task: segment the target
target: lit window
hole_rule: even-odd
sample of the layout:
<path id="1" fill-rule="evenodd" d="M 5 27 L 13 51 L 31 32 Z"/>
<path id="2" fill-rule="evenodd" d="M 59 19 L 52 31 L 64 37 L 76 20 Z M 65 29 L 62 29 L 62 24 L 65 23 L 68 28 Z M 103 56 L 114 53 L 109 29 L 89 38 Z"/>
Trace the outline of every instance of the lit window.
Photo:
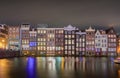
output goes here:
<path id="1" fill-rule="evenodd" d="M 72 44 L 74 44 L 74 40 L 72 40 Z"/>
<path id="2" fill-rule="evenodd" d="M 85 43 L 83 43 L 83 47 L 85 47 Z"/>
<path id="3" fill-rule="evenodd" d="M 71 50 L 71 46 L 67 46 L 69 47 L 67 48 Z"/>
<path id="4" fill-rule="evenodd" d="M 68 35 L 68 38 L 71 38 L 71 35 Z"/>
<path id="5" fill-rule="evenodd" d="M 65 44 L 67 44 L 67 40 L 65 40 Z"/>
<path id="6" fill-rule="evenodd" d="M 44 49 L 45 50 L 46 50 L 45 46 Z"/>
<path id="7" fill-rule="evenodd" d="M 111 35 L 111 37 L 114 37 L 114 35 Z"/>
<path id="8" fill-rule="evenodd" d="M 65 54 L 67 54 L 67 51 L 65 51 Z"/>
<path id="9" fill-rule="evenodd" d="M 67 49 L 67 46 L 65 46 L 65 49 Z"/>
<path id="10" fill-rule="evenodd" d="M 50 50 L 52 50 L 52 47 L 50 47 Z"/>
<path id="11" fill-rule="evenodd" d="M 116 39 L 114 39 L 114 42 L 116 42 Z"/>
<path id="12" fill-rule="evenodd" d="M 44 44 L 45 45 L 46 45 L 45 41 Z"/>
<path id="13" fill-rule="evenodd" d="M 40 45 L 40 42 L 38 42 L 38 45 Z"/>
<path id="14" fill-rule="evenodd" d="M 74 46 L 72 46 L 73 51 L 74 50 Z"/>
<path id="15" fill-rule="evenodd" d="M 40 41 L 40 38 L 38 38 L 38 41 Z"/>
<path id="16" fill-rule="evenodd" d="M 85 51 L 85 48 L 83 48 L 83 51 Z"/>
<path id="17" fill-rule="evenodd" d="M 47 47 L 47 50 L 49 50 L 49 47 Z"/>
<path id="18" fill-rule="evenodd" d="M 116 35 L 113 36 L 116 37 Z"/>
<path id="19" fill-rule="evenodd" d="M 67 35 L 65 35 L 65 38 L 67 38 Z"/>
<path id="20" fill-rule="evenodd" d="M 89 43 L 90 42 L 86 42 L 87 46 Z"/>
<path id="21" fill-rule="evenodd" d="M 74 54 L 74 51 L 72 51 L 72 54 Z"/>
<path id="22" fill-rule="evenodd" d="M 78 42 L 78 39 L 75 40 Z"/>
<path id="23" fill-rule="evenodd" d="M 36 46 L 36 42 L 30 42 L 29 46 L 33 47 Z"/>
<path id="24" fill-rule="evenodd" d="M 12 28 L 8 28 L 11 30 L 12 30 Z"/>
<path id="25" fill-rule="evenodd" d="M 44 32 L 45 33 L 46 33 L 45 29 Z"/>
<path id="26" fill-rule="evenodd" d="M 74 38 L 74 35 L 72 35 L 72 38 Z"/>
<path id="27" fill-rule="evenodd" d="M 83 43 L 85 40 L 86 39 L 83 39 Z"/>
<path id="28" fill-rule="evenodd" d="M 61 33 L 63 33 L 63 30 L 61 30 Z"/>
<path id="29" fill-rule="evenodd" d="M 38 33 L 40 33 L 40 30 L 38 30 Z"/>
<path id="30" fill-rule="evenodd" d="M 42 41 L 43 41 L 43 38 L 39 39 Z"/>
<path id="31" fill-rule="evenodd" d="M 78 48 L 76 48 L 76 51 L 78 51 Z"/>
<path id="32" fill-rule="evenodd" d="M 68 44 L 71 44 L 71 40 L 70 41 L 69 39 Z"/>
<path id="33" fill-rule="evenodd" d="M 79 46 L 81 47 L 81 43 Z"/>
<path id="34" fill-rule="evenodd" d="M 81 43 L 81 38 L 79 40 Z"/>
<path id="35" fill-rule="evenodd" d="M 78 47 L 78 43 L 76 43 L 76 47 Z"/>
<path id="36" fill-rule="evenodd" d="M 41 30 L 41 33 L 43 33 L 43 30 Z"/>

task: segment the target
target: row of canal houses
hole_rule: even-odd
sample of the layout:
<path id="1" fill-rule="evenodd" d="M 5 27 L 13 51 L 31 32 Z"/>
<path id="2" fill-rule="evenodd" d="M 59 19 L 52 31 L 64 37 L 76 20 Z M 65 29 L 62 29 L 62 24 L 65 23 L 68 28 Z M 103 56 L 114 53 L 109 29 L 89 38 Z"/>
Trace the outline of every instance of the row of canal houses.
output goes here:
<path id="1" fill-rule="evenodd" d="M 71 25 L 61 28 L 49 28 L 47 24 L 40 24 L 37 26 L 32 27 L 30 24 L 23 24 L 20 26 L 9 26 L 9 31 L 8 48 L 10 50 L 20 50 L 20 54 L 24 56 L 28 55 L 39 56 L 116 56 L 117 54 L 117 36 L 115 31 L 113 27 L 112 27 L 107 30 L 96 30 L 90 26 L 88 29 L 82 30 L 77 29 L 79 28 L 74 27 Z"/>

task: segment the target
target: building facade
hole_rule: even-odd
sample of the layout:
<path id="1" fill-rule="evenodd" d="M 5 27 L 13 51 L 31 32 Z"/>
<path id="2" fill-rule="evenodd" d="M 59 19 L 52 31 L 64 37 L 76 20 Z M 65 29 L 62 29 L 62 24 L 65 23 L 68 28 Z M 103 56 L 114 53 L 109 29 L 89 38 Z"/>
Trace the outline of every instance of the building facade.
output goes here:
<path id="1" fill-rule="evenodd" d="M 8 26 L 5 24 L 0 24 L 0 50 L 7 50 L 8 48 Z"/>
<path id="2" fill-rule="evenodd" d="M 62 28 L 55 28 L 55 55 L 58 56 L 63 56 L 64 52 L 64 29 Z"/>
<path id="3" fill-rule="evenodd" d="M 47 54 L 45 55 L 50 56 L 55 56 L 55 29 L 53 28 L 46 28 L 47 31 L 45 32 L 47 33 L 46 37 L 47 41 L 46 39 L 47 45 L 46 46 L 47 50 Z"/>
<path id="4" fill-rule="evenodd" d="M 107 56 L 108 44 L 108 37 L 106 33 L 107 32 L 103 30 L 99 31 L 101 32 L 101 56 Z"/>
<path id="5" fill-rule="evenodd" d="M 120 56 L 120 35 L 118 35 L 117 38 L 117 55 Z"/>
<path id="6" fill-rule="evenodd" d="M 9 34 L 8 39 L 8 43 L 9 41 L 8 45 L 8 49 L 12 51 L 20 51 L 20 45 L 21 47 L 20 42 L 20 26 L 9 26 L 8 31 L 8 36 Z"/>
<path id="7" fill-rule="evenodd" d="M 101 34 L 99 30 L 97 30 L 95 34 L 95 53 L 96 51 L 95 55 L 98 56 L 102 55 L 101 54 L 101 42 L 102 42 L 101 38 Z"/>
<path id="8" fill-rule="evenodd" d="M 86 32 L 84 32 L 78 31 L 80 32 L 76 32 L 76 56 L 85 56 L 86 50 L 85 48 L 86 44 Z"/>
<path id="9" fill-rule="evenodd" d="M 86 31 L 86 56 L 95 56 L 95 29 L 94 29 L 91 27 L 90 27 L 84 31 Z"/>
<path id="10" fill-rule="evenodd" d="M 78 29 L 77 28 L 72 26 L 73 25 L 69 25 L 66 27 L 64 27 L 64 42 L 65 40 L 64 45 L 64 55 L 67 56 L 74 56 L 76 53 L 76 49 L 75 51 L 76 45 L 76 32 Z"/>
<path id="11" fill-rule="evenodd" d="M 108 40 L 106 32 L 103 30 L 97 30 L 95 34 L 95 48 L 96 56 L 107 56 L 107 51 L 108 45 L 107 47 Z"/>
<path id="12" fill-rule="evenodd" d="M 117 38 L 114 28 L 111 28 L 105 31 L 104 30 L 100 30 L 94 31 L 96 30 L 91 27 L 90 27 L 84 31 L 79 31 L 79 29 L 70 25 L 67 26 L 63 28 L 49 28 L 47 24 L 40 24 L 37 26 L 32 27 L 30 24 L 23 24 L 20 26 L 9 26 L 9 29 L 8 26 L 4 24 L 0 24 L 0 50 L 6 50 L 8 49 L 12 51 L 19 51 L 20 49 L 20 54 L 24 56 L 24 55 L 47 56 L 115 56 L 120 53 L 120 48 L 119 43 L 120 39 L 119 35 Z"/>
<path id="13" fill-rule="evenodd" d="M 20 38 L 21 42 L 20 40 L 21 44 L 21 55 L 30 55 L 31 53 L 29 51 L 29 44 L 30 36 L 29 32 L 30 28 L 30 24 L 22 24 L 20 30 Z"/>
<path id="14" fill-rule="evenodd" d="M 110 28 L 106 31 L 108 36 L 108 56 L 116 56 L 117 49 L 117 45 L 115 44 L 117 44 L 117 40 L 116 33 L 113 27 Z"/>
<path id="15" fill-rule="evenodd" d="M 37 33 L 36 29 L 32 28 L 29 32 L 30 35 L 29 40 L 29 49 L 30 55 L 35 56 L 37 55 Z"/>
<path id="16" fill-rule="evenodd" d="M 46 35 L 47 31 L 46 33 L 46 28 L 37 28 L 37 55 L 40 56 L 45 56 L 47 52 L 47 47 L 46 49 L 47 43 L 47 33 Z"/>

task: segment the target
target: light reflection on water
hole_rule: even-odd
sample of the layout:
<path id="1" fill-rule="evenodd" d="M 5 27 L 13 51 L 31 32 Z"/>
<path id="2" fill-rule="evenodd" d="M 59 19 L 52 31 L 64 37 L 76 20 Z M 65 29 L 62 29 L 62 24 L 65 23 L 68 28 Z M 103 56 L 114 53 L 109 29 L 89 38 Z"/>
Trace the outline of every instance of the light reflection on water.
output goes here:
<path id="1" fill-rule="evenodd" d="M 85 78 L 93 77 L 96 78 L 100 77 L 103 78 L 120 78 L 120 65 L 116 64 L 113 63 L 114 58 L 102 57 L 22 57 L 20 58 L 14 58 L 4 59 L 0 59 L 0 78 L 33 78 L 82 78 L 80 77 Z"/>
<path id="2" fill-rule="evenodd" d="M 0 78 L 9 78 L 7 74 L 6 76 L 7 72 L 11 69 L 8 68 L 11 67 L 7 64 L 11 63 L 6 59 L 2 59 L 1 61 L 0 59 Z"/>
<path id="3" fill-rule="evenodd" d="M 36 71 L 35 65 L 36 67 L 35 62 L 36 61 L 35 58 L 29 57 L 27 60 L 27 66 L 26 64 L 27 71 L 26 69 L 27 73 L 27 78 L 35 78 L 36 77 L 36 73 L 35 69 Z"/>

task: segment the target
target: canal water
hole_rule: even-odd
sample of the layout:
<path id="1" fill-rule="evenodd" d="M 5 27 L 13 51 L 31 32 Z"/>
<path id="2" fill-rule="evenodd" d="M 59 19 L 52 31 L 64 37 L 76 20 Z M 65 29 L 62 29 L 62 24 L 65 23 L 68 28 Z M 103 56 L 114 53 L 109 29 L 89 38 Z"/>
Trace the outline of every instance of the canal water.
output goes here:
<path id="1" fill-rule="evenodd" d="M 0 59 L 0 78 L 120 78 L 120 65 L 113 62 L 114 58 L 112 57 L 75 57 L 77 58 L 73 57 L 19 57 L 21 58 L 16 58 Z"/>

